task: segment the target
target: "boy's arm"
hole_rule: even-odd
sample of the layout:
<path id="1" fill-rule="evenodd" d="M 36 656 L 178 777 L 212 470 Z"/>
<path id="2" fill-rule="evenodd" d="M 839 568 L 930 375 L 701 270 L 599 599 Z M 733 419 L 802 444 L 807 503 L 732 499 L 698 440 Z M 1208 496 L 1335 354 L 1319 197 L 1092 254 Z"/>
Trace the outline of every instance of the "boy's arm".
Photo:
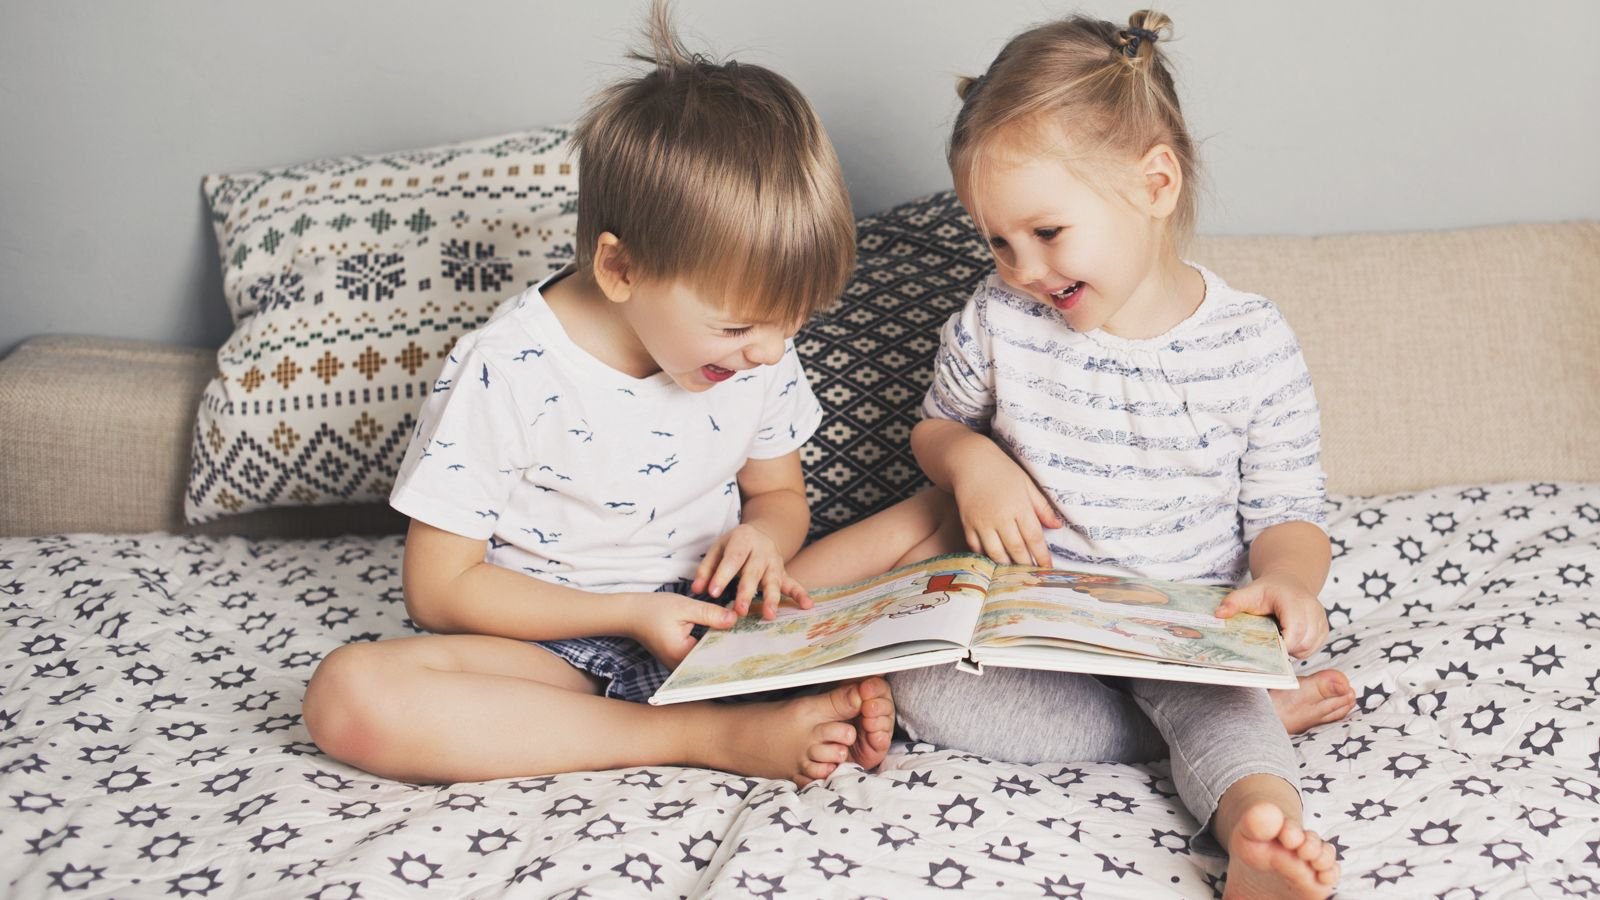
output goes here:
<path id="1" fill-rule="evenodd" d="M 485 541 L 458 535 L 413 519 L 407 537 L 403 562 L 403 581 L 407 613 L 418 626 L 433 632 L 487 634 L 523 640 L 545 640 L 602 635 L 628 636 L 638 640 L 662 660 L 683 656 L 678 646 L 694 623 L 727 628 L 734 620 L 721 607 L 680 596 L 678 604 L 661 594 L 599 593 L 570 588 L 485 562 Z"/>
<path id="2" fill-rule="evenodd" d="M 749 459 L 736 475 L 742 499 L 741 524 L 720 537 L 709 550 L 697 570 L 692 590 L 718 597 L 737 574 L 741 583 L 732 608 L 739 616 L 746 612 L 758 588 L 764 594 L 763 618 L 773 618 L 780 596 L 787 593 L 806 609 L 811 605 L 805 589 L 786 574 L 784 563 L 802 547 L 809 525 L 809 511 L 798 449 L 773 459 Z"/>
<path id="3" fill-rule="evenodd" d="M 1329 631 L 1326 613 L 1317 596 L 1327 577 L 1331 562 L 1331 545 L 1325 533 L 1317 525 L 1303 521 L 1291 521 L 1268 526 L 1250 545 L 1249 558 L 1252 582 L 1229 594 L 1219 606 L 1216 615 L 1226 618 L 1238 612 L 1275 616 L 1278 620 L 1288 652 L 1297 658 L 1305 658 L 1322 646 Z"/>

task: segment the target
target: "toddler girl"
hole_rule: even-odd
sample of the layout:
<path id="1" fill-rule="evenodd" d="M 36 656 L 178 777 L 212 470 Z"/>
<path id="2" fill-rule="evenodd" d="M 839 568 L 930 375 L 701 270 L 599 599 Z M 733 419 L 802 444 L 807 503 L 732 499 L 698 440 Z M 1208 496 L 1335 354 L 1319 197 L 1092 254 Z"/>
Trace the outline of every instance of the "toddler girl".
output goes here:
<path id="1" fill-rule="evenodd" d="M 911 442 L 919 462 L 937 488 L 805 549 L 788 568 L 804 584 L 836 583 L 931 555 L 970 548 L 996 560 L 1205 583 L 1250 582 L 1223 600 L 1218 616 L 1244 612 L 1276 615 L 1291 653 L 1304 658 L 1324 641 L 1328 625 L 1317 595 L 1329 569 L 1316 401 L 1295 337 L 1270 301 L 1232 288 L 1179 253 L 1194 221 L 1194 151 L 1159 44 L 1167 17 L 1141 10 L 1123 27 L 1079 16 L 1037 27 L 1011 40 L 982 77 L 966 80 L 948 154 L 958 194 L 996 260 L 996 271 L 944 328 L 934 378 Z M 1262 690 L 995 668 L 979 678 L 946 667 L 890 675 L 900 722 L 913 737 L 1014 761 L 1085 759 L 1145 761 L 1171 755 L 1174 782 L 1185 804 L 1230 852 L 1227 897 L 1326 896 L 1338 878 L 1334 848 L 1302 826 L 1295 757 L 1285 732 L 1342 717 L 1355 701 L 1346 678 L 1331 670 L 1273 698 Z"/>

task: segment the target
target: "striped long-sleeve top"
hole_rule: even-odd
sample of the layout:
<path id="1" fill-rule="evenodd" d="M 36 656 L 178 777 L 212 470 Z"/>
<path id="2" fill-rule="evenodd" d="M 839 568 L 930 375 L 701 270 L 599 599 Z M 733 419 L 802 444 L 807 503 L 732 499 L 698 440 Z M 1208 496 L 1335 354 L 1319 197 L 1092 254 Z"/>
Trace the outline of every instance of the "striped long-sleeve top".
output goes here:
<path id="1" fill-rule="evenodd" d="M 1248 545 L 1265 527 L 1293 520 L 1324 525 L 1324 474 L 1319 462 L 1319 410 L 1297 340 L 1276 306 L 1263 297 L 1232 289 L 1214 274 L 1196 265 L 1205 278 L 1205 299 L 1192 315 L 1160 337 L 1129 341 L 1101 331 L 1075 333 L 1055 309 L 1009 288 L 993 274 L 944 326 L 932 384 L 923 405 L 923 416 L 955 420 L 989 436 L 1030 474 L 1067 525 L 1045 531 L 1055 566 L 1208 583 L 1237 583 L 1247 571 Z"/>

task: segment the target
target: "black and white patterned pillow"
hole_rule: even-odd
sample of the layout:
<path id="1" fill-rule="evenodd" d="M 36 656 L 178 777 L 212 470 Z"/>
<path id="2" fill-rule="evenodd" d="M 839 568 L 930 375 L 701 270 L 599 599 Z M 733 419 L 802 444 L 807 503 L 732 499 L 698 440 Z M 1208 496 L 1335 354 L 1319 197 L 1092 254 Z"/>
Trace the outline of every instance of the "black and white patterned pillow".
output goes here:
<path id="1" fill-rule="evenodd" d="M 814 538 L 894 504 L 927 483 L 910 452 L 909 437 L 929 382 L 940 328 L 951 313 L 960 308 L 993 263 L 953 192 L 947 191 L 907 203 L 858 221 L 858 265 L 836 310 L 811 322 L 797 338 L 797 348 L 825 412 L 817 433 L 802 450 Z"/>

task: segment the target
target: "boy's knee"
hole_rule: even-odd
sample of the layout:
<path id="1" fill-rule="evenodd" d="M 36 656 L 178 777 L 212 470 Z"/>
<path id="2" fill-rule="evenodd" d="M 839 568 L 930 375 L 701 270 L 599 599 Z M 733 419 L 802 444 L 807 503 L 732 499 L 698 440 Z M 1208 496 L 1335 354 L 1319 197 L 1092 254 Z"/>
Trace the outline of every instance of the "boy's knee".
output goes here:
<path id="1" fill-rule="evenodd" d="M 385 680 L 381 677 L 373 644 L 364 643 L 341 646 L 329 653 L 318 666 L 307 686 L 302 709 L 304 722 L 315 744 L 332 758 L 361 767 L 362 761 L 381 745 L 381 711 L 390 706 L 380 695 Z"/>

